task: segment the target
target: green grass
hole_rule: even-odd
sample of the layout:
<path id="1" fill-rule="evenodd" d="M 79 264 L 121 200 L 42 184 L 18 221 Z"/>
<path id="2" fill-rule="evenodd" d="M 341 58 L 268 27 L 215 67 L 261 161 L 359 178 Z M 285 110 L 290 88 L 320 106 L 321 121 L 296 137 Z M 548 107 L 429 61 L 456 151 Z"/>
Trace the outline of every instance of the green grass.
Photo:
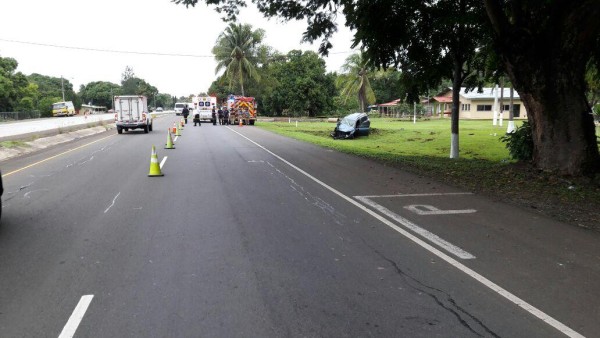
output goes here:
<path id="1" fill-rule="evenodd" d="M 368 137 L 362 137 L 352 140 L 334 140 L 328 135 L 335 128 L 335 123 L 319 122 L 298 122 L 298 126 L 294 123 L 260 123 L 259 127 L 287 136 L 346 152 L 368 157 L 397 161 L 398 159 L 417 157 L 437 158 L 445 160 L 449 157 L 451 136 L 449 119 L 439 120 L 419 121 L 415 124 L 407 121 L 398 121 L 386 119 L 372 119 L 371 126 L 372 134 Z M 506 130 L 506 124 L 501 127 L 492 125 L 491 121 L 460 121 L 460 158 L 467 160 L 484 160 L 494 162 L 508 162 L 509 156 L 504 144 L 499 140 Z"/>
<path id="2" fill-rule="evenodd" d="M 27 144 L 23 141 L 2 141 L 4 142 L 0 142 L 0 147 L 6 148 L 10 148 L 27 146 Z"/>
<path id="3" fill-rule="evenodd" d="M 527 164 L 517 163 L 511 159 L 504 143 L 499 138 L 506 133 L 507 120 L 503 126 L 493 126 L 491 120 L 461 120 L 459 129 L 460 159 L 449 159 L 451 134 L 449 119 L 438 119 L 413 122 L 392 119 L 372 118 L 371 123 L 372 135 L 351 140 L 334 140 L 328 135 L 335 128 L 335 123 L 298 121 L 297 127 L 295 122 L 261 122 L 256 125 L 279 134 L 340 151 L 368 158 L 441 181 L 470 191 L 483 193 L 538 210 L 543 210 L 559 219 L 572 222 L 582 226 L 594 228 L 600 221 L 600 209 L 600 177 L 595 180 L 584 179 L 572 181 L 536 170 Z M 592 208 L 592 215 L 587 218 L 576 215 L 582 206 Z M 522 121 L 516 121 L 517 126 L 521 126 Z"/>

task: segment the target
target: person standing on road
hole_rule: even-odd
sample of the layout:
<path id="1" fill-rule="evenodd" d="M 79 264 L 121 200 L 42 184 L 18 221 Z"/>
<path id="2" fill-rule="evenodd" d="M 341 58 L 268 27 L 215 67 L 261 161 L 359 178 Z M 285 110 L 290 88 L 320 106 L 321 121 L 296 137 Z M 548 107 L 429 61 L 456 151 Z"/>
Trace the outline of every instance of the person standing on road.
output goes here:
<path id="1" fill-rule="evenodd" d="M 186 105 L 185 105 L 182 111 L 182 114 L 184 118 L 185 123 L 186 125 L 188 121 L 187 121 L 189 114 L 188 106 Z"/>
<path id="2" fill-rule="evenodd" d="M 224 122 L 224 124 L 228 125 L 230 124 L 229 121 L 229 115 L 230 115 L 229 111 L 226 106 L 223 112 Z"/>
<path id="3" fill-rule="evenodd" d="M 215 107 L 213 106 L 211 114 L 211 118 L 213 125 L 216 125 L 217 121 L 217 117 Z"/>
<path id="4" fill-rule="evenodd" d="M 196 112 L 193 119 L 194 126 L 196 126 L 198 123 L 198 126 L 201 126 L 200 114 L 197 112 Z"/>
<path id="5" fill-rule="evenodd" d="M 219 121 L 219 125 L 223 125 L 224 123 L 223 119 L 224 119 L 223 111 L 221 107 L 220 107 L 217 112 Z"/>

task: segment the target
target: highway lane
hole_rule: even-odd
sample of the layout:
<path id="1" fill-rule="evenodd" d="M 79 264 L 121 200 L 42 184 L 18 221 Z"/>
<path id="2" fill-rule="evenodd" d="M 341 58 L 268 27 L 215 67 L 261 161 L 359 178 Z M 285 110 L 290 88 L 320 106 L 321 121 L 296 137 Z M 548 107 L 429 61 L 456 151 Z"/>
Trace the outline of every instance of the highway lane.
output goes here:
<path id="1" fill-rule="evenodd" d="M 381 166 L 282 138 L 252 127 L 194 126 L 188 124 L 173 150 L 163 150 L 167 128 L 174 118 L 156 119 L 155 131 L 149 134 L 127 134 L 96 138 L 101 141 L 4 178 L 7 193 L 0 232 L 0 265 L 2 269 L 0 296 L 0 331 L 8 336 L 58 336 L 82 295 L 95 295 L 77 330 L 76 337 L 149 336 L 436 336 L 561 336 L 554 329 L 390 229 L 378 221 L 235 132 L 243 134 L 293 162 L 349 196 L 384 194 L 396 189 L 437 191 L 449 189 L 436 184 L 429 184 Z M 168 156 L 163 169 L 165 177 L 147 178 L 151 145 L 156 143 L 160 158 Z M 374 173 L 384 175 L 388 180 L 373 180 Z"/>

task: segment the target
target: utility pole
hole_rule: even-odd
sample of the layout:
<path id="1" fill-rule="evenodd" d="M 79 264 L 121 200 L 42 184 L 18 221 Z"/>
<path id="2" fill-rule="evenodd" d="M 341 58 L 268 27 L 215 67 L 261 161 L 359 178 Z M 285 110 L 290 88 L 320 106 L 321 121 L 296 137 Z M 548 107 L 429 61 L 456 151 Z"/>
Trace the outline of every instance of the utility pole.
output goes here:
<path id="1" fill-rule="evenodd" d="M 61 76 L 61 81 L 62 95 L 62 99 L 64 103 L 65 100 L 64 85 L 64 79 L 62 75 Z"/>

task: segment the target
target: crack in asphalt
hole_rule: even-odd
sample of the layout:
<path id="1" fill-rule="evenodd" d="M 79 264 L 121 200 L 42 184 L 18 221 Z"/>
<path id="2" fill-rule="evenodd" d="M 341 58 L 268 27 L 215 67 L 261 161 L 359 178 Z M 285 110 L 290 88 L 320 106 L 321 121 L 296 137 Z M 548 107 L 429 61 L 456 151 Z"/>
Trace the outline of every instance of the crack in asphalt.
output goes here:
<path id="1" fill-rule="evenodd" d="M 410 287 L 429 296 L 440 306 L 454 315 L 458 320 L 460 324 L 478 336 L 483 337 L 485 336 L 478 332 L 462 317 L 461 313 L 467 316 L 485 330 L 488 335 L 499 338 L 500 336 L 491 330 L 480 320 L 458 305 L 454 299 L 445 291 L 427 285 L 406 273 L 400 268 L 396 262 L 388 258 L 376 249 L 373 249 L 374 252 L 393 266 L 396 271 L 407 283 Z M 446 297 L 445 301 L 451 304 L 451 306 L 444 303 L 444 299 L 441 299 L 431 291 L 439 292 Z M 414 285 L 411 283 L 416 283 L 419 285 Z"/>

